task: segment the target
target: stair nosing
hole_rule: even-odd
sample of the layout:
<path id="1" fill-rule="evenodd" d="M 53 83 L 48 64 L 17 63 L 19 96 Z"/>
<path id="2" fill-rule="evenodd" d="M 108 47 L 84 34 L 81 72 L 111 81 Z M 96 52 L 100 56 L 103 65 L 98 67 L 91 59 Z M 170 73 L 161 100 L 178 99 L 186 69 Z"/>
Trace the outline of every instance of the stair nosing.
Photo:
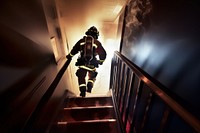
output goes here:
<path id="1" fill-rule="evenodd" d="M 84 98 L 82 97 L 65 97 L 68 99 L 83 99 L 96 98 L 112 98 L 112 96 L 89 96 L 85 97 Z"/>
<path id="2" fill-rule="evenodd" d="M 96 120 L 91 120 L 77 121 L 69 122 L 65 121 L 61 122 L 57 122 L 58 125 L 63 125 L 77 123 L 88 123 L 101 122 L 116 122 L 116 119 L 100 119 Z"/>
<path id="3" fill-rule="evenodd" d="M 64 110 L 68 110 L 79 109 L 91 109 L 104 108 L 113 108 L 113 106 L 109 105 L 111 106 L 94 106 L 80 107 L 65 107 Z"/>

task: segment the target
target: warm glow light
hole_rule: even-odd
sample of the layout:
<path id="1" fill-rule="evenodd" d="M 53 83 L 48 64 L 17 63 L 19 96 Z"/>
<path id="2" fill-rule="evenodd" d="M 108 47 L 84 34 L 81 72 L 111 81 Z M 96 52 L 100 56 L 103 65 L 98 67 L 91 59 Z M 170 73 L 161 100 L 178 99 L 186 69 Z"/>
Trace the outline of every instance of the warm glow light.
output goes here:
<path id="1" fill-rule="evenodd" d="M 53 51 L 56 61 L 58 60 L 58 51 L 56 41 L 54 36 L 52 39 L 51 37 L 51 46 L 52 44 Z"/>
<path id="2" fill-rule="evenodd" d="M 113 11 L 113 13 L 114 13 L 118 14 L 120 11 L 122 7 L 121 5 L 117 5 Z"/>
<path id="3" fill-rule="evenodd" d="M 97 68 L 98 75 L 97 76 L 91 96 L 93 94 L 104 94 L 108 92 L 109 90 L 111 59 L 113 55 L 113 51 L 117 50 L 116 46 L 120 46 L 118 44 L 116 45 L 114 40 L 110 39 L 106 40 L 109 35 L 115 36 L 115 33 L 103 34 L 106 32 L 105 23 L 102 23 L 102 19 L 106 18 L 105 17 L 105 13 L 104 10 L 100 4 L 99 6 L 99 3 L 95 1 L 79 1 L 81 2 L 70 1 L 71 4 L 66 5 L 65 6 L 64 1 L 59 1 L 57 2 L 61 5 L 60 11 L 61 9 L 62 15 L 61 20 L 63 26 L 65 30 L 66 40 L 63 40 L 68 44 L 66 48 L 67 54 L 70 52 L 76 42 L 84 36 L 86 31 L 92 26 L 98 27 L 97 28 L 100 34 L 98 40 L 101 42 L 107 53 L 107 57 L 104 63 Z M 77 77 L 75 73 L 78 68 L 75 64 L 79 55 L 80 54 L 76 54 L 73 58 L 67 70 L 67 75 L 66 82 L 68 83 L 68 87 L 67 89 L 73 93 L 79 95 L 79 90 Z M 115 13 L 119 13 L 122 8 L 123 7 L 119 4 L 110 12 L 116 15 Z M 90 95 L 91 94 L 86 94 L 86 96 Z"/>
<path id="4" fill-rule="evenodd" d="M 93 93 L 97 93 L 95 94 L 102 93 L 107 93 L 109 90 L 110 73 L 111 62 L 113 55 L 114 51 L 116 51 L 118 47 L 117 46 L 115 40 L 110 38 L 111 39 L 107 39 L 103 41 L 102 40 L 102 44 L 105 50 L 106 50 L 107 56 L 105 61 L 102 66 L 101 64 L 98 69 L 97 67 L 98 74 L 97 79 L 94 86 Z"/>
<path id="5" fill-rule="evenodd" d="M 115 40 L 111 39 L 107 39 L 105 42 L 105 48 L 107 52 L 107 60 L 111 60 L 113 56 L 114 51 L 116 50 L 115 45 Z"/>

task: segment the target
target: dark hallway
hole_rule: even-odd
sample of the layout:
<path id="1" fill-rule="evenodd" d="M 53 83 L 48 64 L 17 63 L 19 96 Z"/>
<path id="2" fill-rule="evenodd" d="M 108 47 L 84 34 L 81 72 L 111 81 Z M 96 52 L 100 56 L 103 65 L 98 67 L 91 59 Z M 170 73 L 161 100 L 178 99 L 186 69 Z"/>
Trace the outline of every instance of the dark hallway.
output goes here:
<path id="1" fill-rule="evenodd" d="M 200 56 L 199 52 L 200 48 L 199 42 L 200 22 L 199 24 L 200 13 L 199 2 L 196 0 L 129 0 L 104 0 L 100 1 L 88 0 L 77 1 L 65 0 L 21 0 L 17 1 L 11 0 L 1 0 L 0 5 L 0 102 L 1 109 L 0 114 L 0 132 L 5 133 L 32 133 L 77 132 L 84 130 L 88 132 L 137 133 L 191 133 L 200 132 L 200 90 L 199 86 L 200 76 Z M 99 74 L 92 94 L 87 94 L 85 99 L 78 97 L 79 93 L 76 74 L 77 67 L 75 65 L 76 57 L 70 62 L 66 57 L 77 40 L 83 36 L 86 30 L 94 24 L 100 31 L 100 39 L 108 54 L 105 63 L 98 69 Z"/>

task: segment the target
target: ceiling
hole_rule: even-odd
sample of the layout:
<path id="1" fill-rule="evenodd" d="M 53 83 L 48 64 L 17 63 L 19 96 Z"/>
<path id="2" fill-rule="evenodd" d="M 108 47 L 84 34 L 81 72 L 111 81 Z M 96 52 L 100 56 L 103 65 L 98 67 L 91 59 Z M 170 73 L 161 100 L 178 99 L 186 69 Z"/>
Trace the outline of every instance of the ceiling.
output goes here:
<path id="1" fill-rule="evenodd" d="M 115 21 L 121 10 L 125 4 L 126 4 L 127 0 L 58 0 L 57 3 L 57 7 L 59 15 L 61 28 L 65 30 L 65 35 L 67 36 L 69 45 L 74 45 L 78 38 L 82 37 L 87 29 L 92 26 L 96 26 L 100 33 L 100 37 L 103 41 L 106 37 L 109 38 L 115 35 L 117 24 Z M 114 25 L 115 22 L 115 27 Z"/>
<path id="2" fill-rule="evenodd" d="M 113 22 L 117 17 L 120 10 L 125 4 L 127 0 L 60 0 L 59 3 L 60 13 L 62 17 L 66 17 L 74 15 L 76 15 L 76 17 L 91 17 L 91 16 L 100 21 Z"/>

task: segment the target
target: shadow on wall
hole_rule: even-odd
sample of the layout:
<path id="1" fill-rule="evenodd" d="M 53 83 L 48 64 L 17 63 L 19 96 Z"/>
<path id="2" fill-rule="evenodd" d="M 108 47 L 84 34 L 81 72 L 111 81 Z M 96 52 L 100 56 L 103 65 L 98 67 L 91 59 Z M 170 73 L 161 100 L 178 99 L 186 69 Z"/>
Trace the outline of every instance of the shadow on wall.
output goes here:
<path id="1" fill-rule="evenodd" d="M 0 52 L 1 64 L 3 65 L 15 67 L 30 67 L 40 62 L 44 62 L 45 61 L 41 59 L 44 58 L 42 59 L 46 58 L 44 56 L 46 55 L 50 55 L 50 53 L 46 50 L 34 42 L 25 37 L 11 29 L 1 24 L 0 23 L 1 32 L 0 30 L 1 42 L 1 54 Z"/>

